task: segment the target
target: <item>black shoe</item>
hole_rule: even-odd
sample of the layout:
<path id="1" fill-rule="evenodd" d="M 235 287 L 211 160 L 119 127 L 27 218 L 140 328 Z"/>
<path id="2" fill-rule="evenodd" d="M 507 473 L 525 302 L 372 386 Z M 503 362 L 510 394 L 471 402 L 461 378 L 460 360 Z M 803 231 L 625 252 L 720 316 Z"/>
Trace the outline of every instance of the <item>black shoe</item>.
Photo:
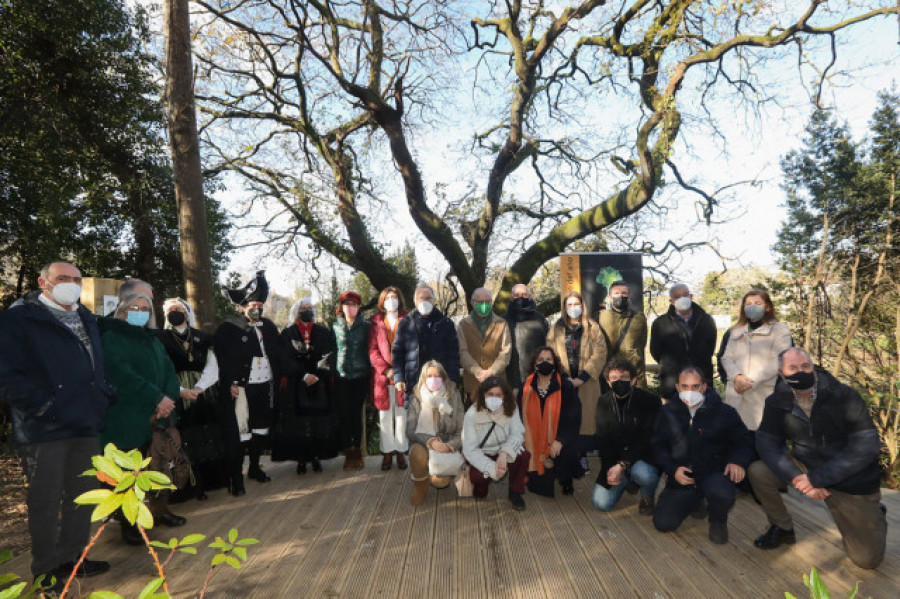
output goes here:
<path id="1" fill-rule="evenodd" d="M 322 471 L 322 466 L 319 460 L 317 459 L 313 459 L 312 462 L 312 470 L 317 473 L 321 473 Z"/>
<path id="2" fill-rule="evenodd" d="M 129 545 L 135 546 L 144 545 L 144 540 L 136 526 L 130 524 L 126 521 L 121 522 L 121 535 L 123 542 Z"/>
<path id="3" fill-rule="evenodd" d="M 652 515 L 654 511 L 654 498 L 641 496 L 639 503 L 639 514 L 644 515 Z"/>
<path id="4" fill-rule="evenodd" d="M 574 495 L 574 487 L 572 481 L 561 482 L 562 491 L 563 495 Z"/>
<path id="5" fill-rule="evenodd" d="M 771 525 L 767 531 L 762 535 L 755 539 L 754 546 L 760 549 L 768 550 L 776 548 L 783 544 L 794 544 L 797 540 L 793 529 L 787 530 L 775 525 Z"/>
<path id="6" fill-rule="evenodd" d="M 307 467 L 305 462 L 298 462 L 297 466 L 296 471 L 298 475 L 302 475 L 307 473 Z"/>
<path id="7" fill-rule="evenodd" d="M 75 576 L 79 578 L 86 578 L 98 575 L 107 572 L 110 568 L 109 562 L 104 561 L 84 559 L 81 564 Z M 59 566 L 54 573 L 56 577 L 64 582 L 70 575 L 75 566 L 75 562 L 68 562 Z"/>
<path id="8" fill-rule="evenodd" d="M 196 495 L 196 499 L 199 501 L 204 501 L 208 499 L 208 495 L 202 490 L 199 490 Z"/>
<path id="9" fill-rule="evenodd" d="M 257 467 L 248 469 L 248 477 L 258 482 L 263 483 L 271 481 L 271 477 L 269 477 L 260 467 Z"/>
<path id="10" fill-rule="evenodd" d="M 185 518 L 174 514 L 168 511 L 154 517 L 155 522 L 168 527 L 176 527 L 183 526 L 186 522 Z"/>
<path id="11" fill-rule="evenodd" d="M 230 482 L 229 487 L 229 492 L 232 496 L 239 497 L 245 495 L 246 493 L 243 481 L 243 477 L 239 477 L 239 478 Z"/>
<path id="12" fill-rule="evenodd" d="M 511 503 L 514 510 L 521 511 L 526 509 L 526 505 L 522 494 L 519 493 L 509 492 L 508 497 Z"/>
<path id="13" fill-rule="evenodd" d="M 728 533 L 727 524 L 724 522 L 710 522 L 709 529 L 709 538 L 712 543 L 720 545 L 728 544 Z"/>
<path id="14" fill-rule="evenodd" d="M 885 516 L 886 515 L 887 509 L 886 505 L 883 503 L 879 503 L 879 508 L 882 512 Z"/>
<path id="15" fill-rule="evenodd" d="M 705 499 L 701 499 L 697 506 L 690 515 L 696 519 L 705 519 L 708 514 L 707 507 Z"/>

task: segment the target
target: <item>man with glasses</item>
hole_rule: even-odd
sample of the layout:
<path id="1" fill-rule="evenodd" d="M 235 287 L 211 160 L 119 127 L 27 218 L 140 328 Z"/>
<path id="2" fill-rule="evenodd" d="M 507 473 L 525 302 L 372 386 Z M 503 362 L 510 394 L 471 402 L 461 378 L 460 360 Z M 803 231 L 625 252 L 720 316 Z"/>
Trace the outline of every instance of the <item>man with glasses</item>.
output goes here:
<path id="1" fill-rule="evenodd" d="M 112 393 L 105 379 L 104 362 L 96 320 L 93 314 L 78 303 L 82 280 L 80 270 L 68 262 L 54 261 L 43 268 L 38 279 L 39 290 L 29 293 L 0 315 L 0 398 L 12 408 L 14 440 L 18 444 L 29 486 L 26 500 L 31 541 L 32 571 L 35 577 L 45 575 L 45 587 L 51 587 L 50 578 L 57 577 L 53 590 L 60 591 L 89 539 L 91 507 L 77 506 L 73 501 L 77 496 L 95 487 L 97 479 L 80 475 L 91 467 L 91 457 L 100 452 L 99 436 Z M 83 560 L 77 576 L 91 576 L 109 570 L 108 562 Z"/>

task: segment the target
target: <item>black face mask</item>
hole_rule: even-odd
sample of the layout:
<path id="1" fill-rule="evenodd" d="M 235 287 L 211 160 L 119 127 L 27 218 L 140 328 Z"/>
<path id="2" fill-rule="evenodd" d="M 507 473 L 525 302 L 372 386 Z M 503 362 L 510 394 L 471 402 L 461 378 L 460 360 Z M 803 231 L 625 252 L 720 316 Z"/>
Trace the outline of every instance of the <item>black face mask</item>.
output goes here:
<path id="1" fill-rule="evenodd" d="M 791 388 L 797 391 L 804 391 L 812 388 L 815 383 L 815 373 L 813 372 L 798 371 L 794 374 L 789 376 L 784 375 L 784 379 Z"/>
<path id="2" fill-rule="evenodd" d="M 185 323 L 186 319 L 186 314 L 180 311 L 172 311 L 166 314 L 167 321 L 174 327 L 179 327 Z"/>
<path id="3" fill-rule="evenodd" d="M 547 376 L 551 374 L 555 371 L 556 367 L 554 363 L 550 362 L 541 362 L 535 365 L 535 369 L 540 375 Z"/>
<path id="4" fill-rule="evenodd" d="M 314 315 L 313 311 L 309 310 L 306 310 L 299 312 L 300 321 L 307 323 L 313 321 Z"/>
<path id="5" fill-rule="evenodd" d="M 256 308 L 252 308 L 247 311 L 247 316 L 253 321 L 259 321 L 261 318 L 264 310 L 260 307 Z"/>
<path id="6" fill-rule="evenodd" d="M 629 298 L 622 296 L 617 296 L 612 299 L 612 304 L 613 308 L 619 311 L 623 311 L 628 308 Z"/>
<path id="7" fill-rule="evenodd" d="M 612 390 L 617 397 L 624 397 L 628 396 L 631 392 L 632 388 L 631 381 L 621 380 L 615 380 L 610 385 Z"/>

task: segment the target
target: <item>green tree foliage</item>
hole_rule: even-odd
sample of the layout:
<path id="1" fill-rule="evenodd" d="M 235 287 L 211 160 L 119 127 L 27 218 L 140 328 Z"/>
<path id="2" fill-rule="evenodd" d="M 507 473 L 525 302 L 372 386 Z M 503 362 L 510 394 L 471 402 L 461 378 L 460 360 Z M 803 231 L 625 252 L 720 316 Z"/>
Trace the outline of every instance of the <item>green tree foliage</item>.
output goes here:
<path id="1" fill-rule="evenodd" d="M 787 154 L 781 163 L 785 174 L 788 215 L 779 233 L 775 248 L 788 281 L 772 281 L 772 287 L 787 310 L 796 343 L 810 350 L 819 362 L 865 394 L 873 403 L 875 419 L 886 447 L 886 460 L 896 475 L 900 470 L 900 429 L 896 408 L 900 370 L 897 347 L 900 342 L 900 286 L 898 278 L 898 176 L 900 169 L 900 95 L 895 90 L 879 93 L 879 104 L 870 122 L 870 135 L 864 142 L 853 141 L 847 128 L 829 111 L 818 107 L 811 116 L 803 146 Z"/>
<path id="2" fill-rule="evenodd" d="M 160 101 L 161 91 L 151 75 L 152 59 L 142 48 L 150 37 L 142 11 L 130 12 L 117 0 L 0 0 L 0 240 L 0 260 L 6 301 L 35 286 L 38 270 L 44 262 L 61 256 L 79 265 L 86 276 L 139 277 L 153 282 L 160 296 L 179 293 L 182 287 L 173 179 L 162 136 L 164 122 Z M 220 265 L 228 248 L 225 219 L 215 202 L 208 201 L 215 263 Z"/>

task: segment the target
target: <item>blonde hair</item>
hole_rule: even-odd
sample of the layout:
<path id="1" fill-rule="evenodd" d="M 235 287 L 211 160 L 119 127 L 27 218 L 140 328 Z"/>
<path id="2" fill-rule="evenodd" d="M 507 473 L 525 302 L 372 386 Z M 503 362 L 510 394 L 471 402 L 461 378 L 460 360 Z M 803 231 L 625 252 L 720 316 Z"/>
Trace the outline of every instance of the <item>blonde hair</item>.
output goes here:
<path id="1" fill-rule="evenodd" d="M 449 376 L 446 370 L 439 361 L 432 359 L 425 363 L 422 367 L 420 372 L 419 379 L 415 387 L 416 395 L 419 396 L 419 389 L 425 386 L 425 382 L 427 378 L 427 372 L 430 368 L 434 368 L 438 370 L 440 378 L 446 383 L 449 379 Z"/>

